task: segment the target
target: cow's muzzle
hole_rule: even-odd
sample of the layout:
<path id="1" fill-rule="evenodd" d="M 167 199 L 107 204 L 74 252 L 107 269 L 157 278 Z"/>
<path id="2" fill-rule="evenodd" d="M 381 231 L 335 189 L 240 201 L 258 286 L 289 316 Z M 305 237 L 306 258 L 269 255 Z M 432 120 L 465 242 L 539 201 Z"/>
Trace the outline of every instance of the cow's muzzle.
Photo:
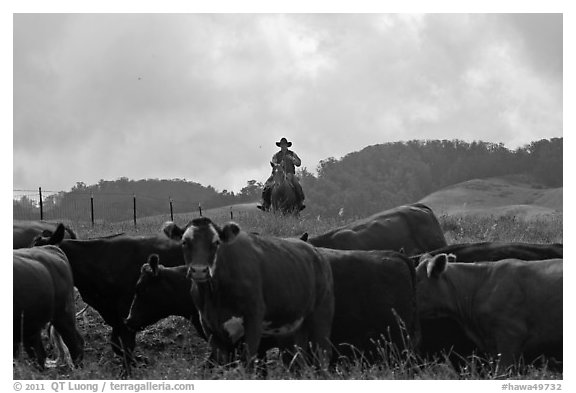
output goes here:
<path id="1" fill-rule="evenodd" d="M 187 274 L 187 278 L 190 279 L 194 280 L 196 282 L 207 282 L 210 278 L 210 273 L 209 268 L 208 266 L 198 265 L 191 265 L 188 269 Z"/>

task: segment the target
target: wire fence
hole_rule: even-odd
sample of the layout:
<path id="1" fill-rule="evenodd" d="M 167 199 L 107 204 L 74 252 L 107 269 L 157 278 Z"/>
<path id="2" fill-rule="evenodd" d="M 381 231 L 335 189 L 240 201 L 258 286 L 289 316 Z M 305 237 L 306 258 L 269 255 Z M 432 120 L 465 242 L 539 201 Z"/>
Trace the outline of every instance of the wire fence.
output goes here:
<path id="1" fill-rule="evenodd" d="M 96 193 L 85 193 L 79 192 L 69 193 L 43 190 L 39 188 L 38 190 L 13 190 L 13 218 L 19 220 L 64 220 L 92 225 L 119 222 L 130 220 L 136 225 L 139 217 L 145 217 L 161 215 L 174 220 L 174 214 L 196 211 L 201 217 L 203 207 L 201 202 L 188 200 L 174 200 L 169 196 L 164 198 L 138 194 L 102 192 Z"/>

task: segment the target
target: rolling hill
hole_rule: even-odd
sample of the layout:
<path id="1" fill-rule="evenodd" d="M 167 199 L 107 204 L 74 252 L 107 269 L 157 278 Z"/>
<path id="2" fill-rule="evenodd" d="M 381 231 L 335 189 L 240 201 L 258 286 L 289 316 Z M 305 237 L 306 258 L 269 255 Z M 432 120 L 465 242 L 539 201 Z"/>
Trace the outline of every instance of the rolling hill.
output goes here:
<path id="1" fill-rule="evenodd" d="M 546 188 L 525 176 L 506 176 L 501 177 L 482 179 L 474 179 L 444 188 L 431 194 L 420 200 L 420 202 L 427 204 L 439 215 L 469 215 L 490 216 L 512 215 L 523 218 L 532 218 L 540 216 L 557 215 L 562 215 L 563 209 L 563 188 Z"/>

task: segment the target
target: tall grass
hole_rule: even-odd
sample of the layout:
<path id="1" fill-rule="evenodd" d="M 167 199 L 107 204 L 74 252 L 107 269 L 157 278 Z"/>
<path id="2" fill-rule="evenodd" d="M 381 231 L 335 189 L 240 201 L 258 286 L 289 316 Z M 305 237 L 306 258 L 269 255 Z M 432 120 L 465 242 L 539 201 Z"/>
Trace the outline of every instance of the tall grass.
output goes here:
<path id="1" fill-rule="evenodd" d="M 390 347 L 386 342 L 380 342 L 378 349 L 382 355 L 382 361 L 368 365 L 359 358 L 342 363 L 331 369 L 319 370 L 313 367 L 306 367 L 295 373 L 284 365 L 273 350 L 267 364 L 267 378 L 272 379 L 493 379 L 498 378 L 521 379 L 561 379 L 563 374 L 550 370 L 546 365 L 540 367 L 521 365 L 506 373 L 497 373 L 496 360 L 473 358 L 468 360 L 464 368 L 456 370 L 446 357 L 431 361 L 420 358 L 413 353 L 402 352 Z M 196 333 L 188 321 L 179 317 L 170 317 L 138 333 L 136 353 L 144 359 L 132 372 L 131 379 L 255 379 L 263 376 L 237 363 L 226 367 L 205 368 L 203 363 L 209 352 L 209 347 Z M 13 374 L 14 379 L 116 379 L 124 377 L 122 363 L 113 354 L 108 341 L 111 328 L 107 326 L 97 312 L 89 307 L 84 318 L 77 319 L 78 328 L 85 339 L 85 355 L 82 369 L 55 368 L 39 371 L 30 359 L 23 357 L 14 361 Z M 440 216 L 439 221 L 449 243 L 460 243 L 486 241 L 526 242 L 541 243 L 562 242 L 562 217 L 526 221 L 513 217 L 462 217 Z M 296 237 L 305 232 L 315 235 L 346 223 L 340 219 L 318 219 L 314 217 L 285 217 L 255 211 L 235 213 L 234 219 L 245 230 L 273 236 Z M 150 235 L 158 232 L 166 217 L 151 217 L 140 221 L 136 228 L 129 222 L 95 227 L 73 227 L 82 238 L 104 236 L 120 232 L 139 235 Z M 209 211 L 204 214 L 220 225 L 230 220 L 229 211 L 221 211 L 212 216 Z M 196 215 L 180 215 L 174 218 L 177 223 L 184 224 Z M 80 298 L 77 302 L 77 310 L 85 305 Z"/>
<path id="2" fill-rule="evenodd" d="M 563 231 L 563 220 L 562 216 L 548 216 L 545 218 L 536 218 L 529 220 L 524 219 L 513 216 L 498 216 L 494 217 L 474 216 L 448 216 L 444 215 L 439 217 L 439 221 L 443 230 L 448 243 L 493 242 L 493 241 L 506 242 L 549 243 L 562 243 Z"/>

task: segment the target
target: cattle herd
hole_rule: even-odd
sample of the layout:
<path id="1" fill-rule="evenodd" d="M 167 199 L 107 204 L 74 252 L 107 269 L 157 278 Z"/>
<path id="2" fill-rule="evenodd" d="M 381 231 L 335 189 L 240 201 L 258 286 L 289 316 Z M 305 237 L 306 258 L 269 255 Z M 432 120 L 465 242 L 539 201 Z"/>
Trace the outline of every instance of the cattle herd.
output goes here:
<path id="1" fill-rule="evenodd" d="M 82 361 L 84 341 L 75 324 L 74 286 L 87 304 L 96 310 L 112 329 L 110 341 L 115 354 L 135 362 L 136 332 L 173 314 L 189 319 L 200 337 L 208 341 L 211 349 L 208 364 L 227 364 L 236 359 L 250 367 L 266 356 L 267 349 L 279 348 L 282 361 L 294 368 L 307 363 L 329 367 L 344 360 L 359 359 L 368 363 L 377 362 L 386 348 L 430 358 L 447 355 L 456 364 L 474 353 L 495 359 L 500 370 L 521 362 L 545 361 L 561 368 L 563 336 L 563 244 L 500 243 L 447 244 L 438 221 L 431 209 L 421 204 L 401 206 L 343 226 L 316 237 L 281 238 L 248 232 L 232 221 L 221 226 L 202 216 L 181 227 L 172 222 L 164 224 L 159 235 L 145 237 L 124 235 L 85 240 L 77 239 L 70 228 L 49 222 L 14 222 L 13 281 L 13 328 L 14 356 L 19 356 L 21 347 L 44 368 L 46 356 L 40 333 L 49 322 L 59 334 L 77 366 Z"/>

